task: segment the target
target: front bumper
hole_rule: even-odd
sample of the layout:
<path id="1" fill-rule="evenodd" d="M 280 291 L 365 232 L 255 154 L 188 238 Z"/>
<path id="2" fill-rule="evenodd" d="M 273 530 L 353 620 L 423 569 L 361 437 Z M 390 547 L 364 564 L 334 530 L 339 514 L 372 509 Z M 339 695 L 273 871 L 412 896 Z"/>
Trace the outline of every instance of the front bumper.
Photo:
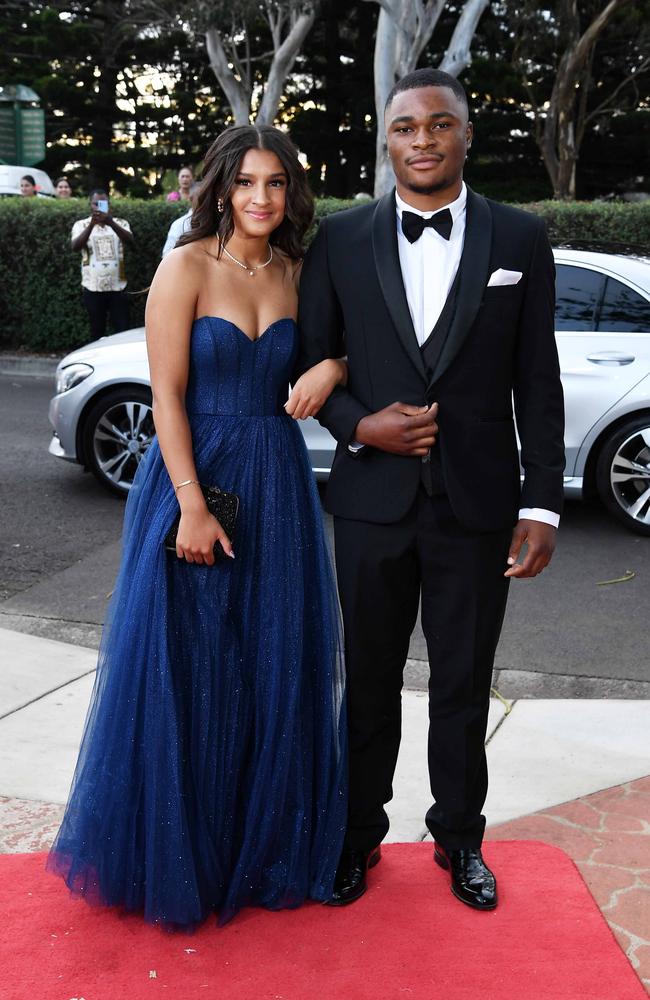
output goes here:
<path id="1" fill-rule="evenodd" d="M 50 402 L 48 416 L 53 429 L 53 435 L 48 450 L 50 454 L 63 459 L 74 462 L 78 461 L 76 446 L 76 432 L 78 413 L 78 407 L 70 404 L 69 395 L 76 391 L 73 389 L 68 392 L 53 397 Z"/>
<path id="2" fill-rule="evenodd" d="M 70 461 L 76 461 L 76 456 L 67 455 L 61 444 L 60 440 L 56 432 L 53 433 L 48 449 L 49 454 L 62 459 Z"/>

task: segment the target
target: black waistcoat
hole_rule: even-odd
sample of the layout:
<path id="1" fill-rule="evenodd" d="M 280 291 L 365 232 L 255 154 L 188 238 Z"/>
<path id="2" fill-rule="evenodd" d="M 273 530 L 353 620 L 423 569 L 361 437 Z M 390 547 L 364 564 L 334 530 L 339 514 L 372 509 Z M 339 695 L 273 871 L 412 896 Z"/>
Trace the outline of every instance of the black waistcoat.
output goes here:
<path id="1" fill-rule="evenodd" d="M 430 381 L 448 334 L 455 312 L 462 260 L 455 277 L 441 313 L 431 333 L 421 348 L 427 376 Z M 422 458 L 421 477 L 424 488 L 429 496 L 446 493 L 443 472 L 439 449 L 436 442 L 428 455 Z"/>

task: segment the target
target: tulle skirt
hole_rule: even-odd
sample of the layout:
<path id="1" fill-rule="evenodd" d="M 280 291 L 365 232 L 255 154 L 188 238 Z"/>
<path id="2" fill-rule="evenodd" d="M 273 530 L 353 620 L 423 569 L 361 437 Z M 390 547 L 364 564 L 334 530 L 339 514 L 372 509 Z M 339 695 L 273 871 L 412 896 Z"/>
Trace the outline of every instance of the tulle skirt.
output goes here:
<path id="1" fill-rule="evenodd" d="M 91 902 L 143 911 L 146 921 L 191 929 L 214 911 L 222 923 L 247 904 L 277 909 L 329 898 L 344 835 L 346 814 L 346 733 L 341 636 L 335 585 L 322 524 L 319 500 L 300 430 L 287 416 L 237 417 L 191 416 L 195 460 L 201 481 L 239 494 L 240 508 L 234 546 L 236 558 L 208 567 L 189 564 L 164 551 L 163 540 L 177 512 L 177 502 L 155 440 L 139 470 L 126 505 L 122 562 L 102 638 L 95 684 L 65 816 L 46 865 Z"/>

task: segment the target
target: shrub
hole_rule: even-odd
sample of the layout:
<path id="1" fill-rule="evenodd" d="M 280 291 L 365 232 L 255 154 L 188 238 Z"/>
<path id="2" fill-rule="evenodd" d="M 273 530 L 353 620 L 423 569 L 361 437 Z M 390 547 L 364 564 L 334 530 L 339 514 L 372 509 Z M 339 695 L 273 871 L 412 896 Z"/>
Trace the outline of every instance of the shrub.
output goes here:
<path id="1" fill-rule="evenodd" d="M 606 202 L 560 202 L 551 200 L 518 206 L 542 216 L 546 221 L 551 242 L 555 245 L 562 243 L 588 243 L 596 248 L 596 244 L 602 244 L 604 249 L 629 248 L 645 254 L 650 253 L 650 201 L 638 203 Z"/>
<path id="2" fill-rule="evenodd" d="M 89 326 L 87 316 L 81 304 L 80 255 L 70 249 L 70 233 L 73 222 L 89 214 L 87 202 L 80 199 L 61 201 L 8 197 L 0 199 L 0 270 L 3 276 L 0 286 L 0 347 L 60 354 L 89 340 Z M 546 201 L 519 206 L 545 217 L 553 243 L 582 242 L 616 244 L 648 250 L 650 246 L 650 202 L 635 204 L 613 203 L 563 203 Z M 135 248 L 126 248 L 125 259 L 132 323 L 135 327 L 143 322 L 146 292 L 157 266 L 168 227 L 185 209 L 183 204 L 113 198 L 112 211 L 129 221 L 135 237 Z M 358 201 L 323 199 L 316 202 L 316 218 L 357 205 Z"/>

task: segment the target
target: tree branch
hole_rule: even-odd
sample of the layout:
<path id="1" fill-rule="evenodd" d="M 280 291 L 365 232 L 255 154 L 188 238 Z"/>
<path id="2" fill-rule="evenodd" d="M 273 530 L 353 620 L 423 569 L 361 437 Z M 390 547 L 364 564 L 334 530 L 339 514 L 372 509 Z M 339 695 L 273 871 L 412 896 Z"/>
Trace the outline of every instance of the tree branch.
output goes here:
<path id="1" fill-rule="evenodd" d="M 275 51 L 268 74 L 263 98 L 256 119 L 259 124 L 271 124 L 274 120 L 278 110 L 285 81 L 293 66 L 296 59 L 315 20 L 315 7 L 301 12 L 282 43 Z"/>
<path id="2" fill-rule="evenodd" d="M 444 71 L 456 77 L 471 63 L 471 44 L 479 21 L 484 11 L 489 5 L 490 0 L 466 0 L 447 49 L 439 68 Z"/>
<path id="3" fill-rule="evenodd" d="M 376 3 L 381 9 L 385 11 L 387 15 L 397 21 L 399 16 L 395 1 L 396 0 L 364 0 L 367 2 Z"/>
<path id="4" fill-rule="evenodd" d="M 206 47 L 211 68 L 224 92 L 233 112 L 236 124 L 248 124 L 250 119 L 250 96 L 243 84 L 237 81 L 226 56 L 219 31 L 214 27 L 208 27 L 205 33 Z"/>
<path id="5" fill-rule="evenodd" d="M 604 101 L 586 115 L 584 121 L 585 125 L 589 124 L 593 119 L 604 113 L 610 113 L 618 109 L 613 107 L 608 109 L 606 105 L 613 100 L 624 87 L 643 73 L 650 67 L 650 57 L 646 57 L 638 67 L 630 72 L 626 78 L 612 91 Z"/>
<path id="6" fill-rule="evenodd" d="M 566 59 L 562 74 L 563 80 L 558 80 L 558 96 L 562 96 L 565 88 L 573 86 L 575 79 L 579 74 L 581 67 L 586 60 L 591 49 L 595 44 L 599 36 L 617 12 L 632 0 L 610 0 L 606 7 L 597 15 L 580 37 L 573 48 L 565 53 Z"/>
<path id="7" fill-rule="evenodd" d="M 445 0 L 429 0 L 424 7 L 420 2 L 417 7 L 417 17 L 414 29 L 415 36 L 411 41 L 412 53 L 409 62 L 410 68 L 414 68 L 432 35 L 445 6 Z"/>

